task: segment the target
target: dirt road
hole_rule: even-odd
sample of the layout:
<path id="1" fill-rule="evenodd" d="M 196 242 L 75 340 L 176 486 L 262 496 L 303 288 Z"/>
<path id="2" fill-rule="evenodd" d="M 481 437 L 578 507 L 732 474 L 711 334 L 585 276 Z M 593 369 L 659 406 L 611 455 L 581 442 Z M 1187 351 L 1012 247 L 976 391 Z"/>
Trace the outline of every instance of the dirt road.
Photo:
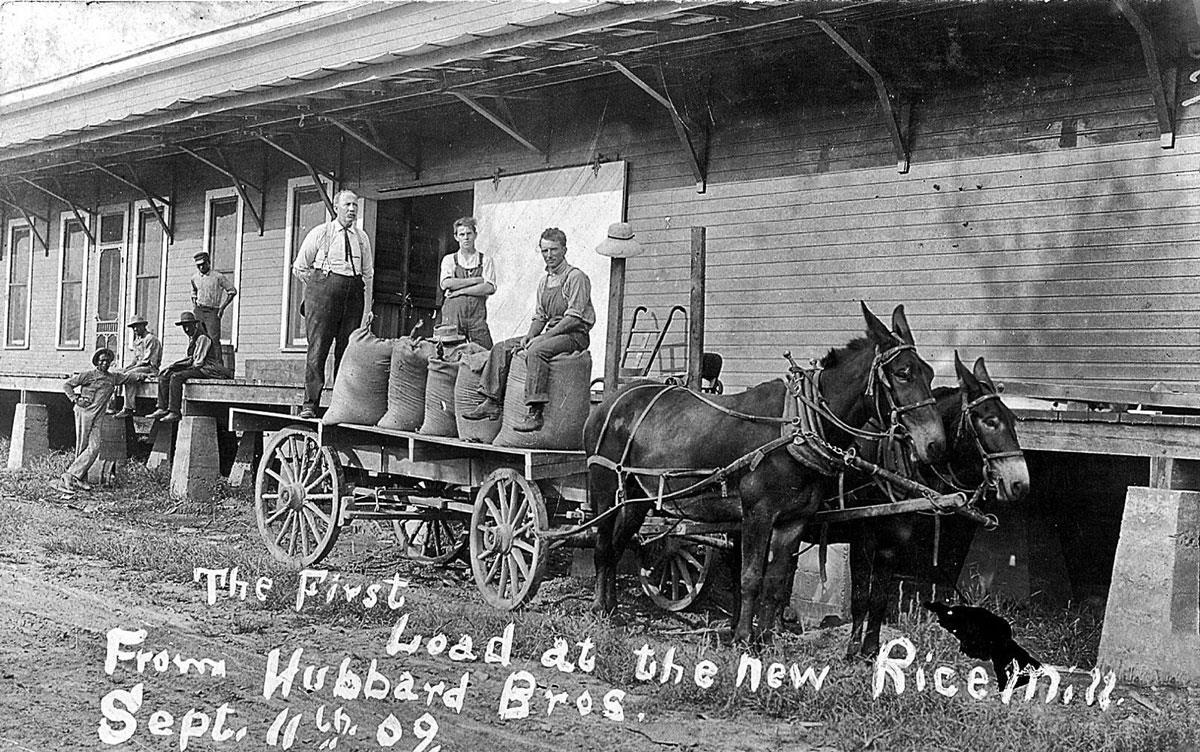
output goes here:
<path id="1" fill-rule="evenodd" d="M 2 499 L 0 571 L 0 673 L 0 750 L 269 750 L 502 750 L 807 750 L 803 727 L 745 715 L 733 721 L 655 707 L 649 715 L 637 686 L 612 687 L 593 678 L 579 644 L 567 645 L 556 667 L 505 654 L 505 633 L 491 630 L 472 635 L 469 648 L 460 634 L 426 635 L 413 644 L 413 629 L 392 635 L 404 615 L 421 613 L 439 593 L 416 582 L 398 590 L 392 584 L 406 572 L 378 572 L 375 605 L 362 611 L 379 616 L 365 624 L 329 619 L 311 607 L 329 594 L 324 582 L 301 609 L 267 610 L 255 603 L 255 573 L 246 573 L 247 600 L 229 597 L 227 583 L 210 606 L 204 576 L 199 583 L 168 582 L 156 574 L 65 551 L 56 541 L 63 531 L 82 531 L 113 541 L 136 541 L 143 529 L 94 509 L 65 508 L 51 500 Z M 182 546 L 210 532 L 183 519 L 147 523 Z M 366 600 L 371 578 L 346 578 L 343 584 L 363 586 L 363 591 L 334 590 L 334 599 Z M 225 544 L 258 545 L 248 529 L 220 532 Z M 470 586 L 450 583 L 457 592 Z"/>

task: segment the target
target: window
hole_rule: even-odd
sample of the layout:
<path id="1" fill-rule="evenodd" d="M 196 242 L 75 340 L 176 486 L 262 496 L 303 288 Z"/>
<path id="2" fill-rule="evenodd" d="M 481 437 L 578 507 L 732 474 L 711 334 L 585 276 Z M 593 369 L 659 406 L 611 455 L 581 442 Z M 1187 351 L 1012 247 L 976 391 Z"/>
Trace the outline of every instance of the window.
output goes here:
<path id="1" fill-rule="evenodd" d="M 234 188 L 206 192 L 205 244 L 204 249 L 209 252 L 213 270 L 225 275 L 234 286 L 240 289 L 240 273 L 242 242 L 242 202 Z M 226 309 L 221 321 L 222 343 L 237 345 L 239 299 L 235 298 L 233 303 Z"/>
<path id="2" fill-rule="evenodd" d="M 300 313 L 300 305 L 303 299 L 303 285 L 291 272 L 291 266 L 307 233 L 314 227 L 330 219 L 320 194 L 308 178 L 297 178 L 289 181 L 286 245 L 284 253 L 284 276 L 283 323 L 281 337 L 281 347 L 285 350 L 298 350 L 307 347 L 304 320 Z M 325 190 L 332 195 L 332 186 L 325 182 Z"/>
<path id="3" fill-rule="evenodd" d="M 165 234 L 153 210 L 144 202 L 137 202 L 135 213 L 134 229 L 135 233 L 134 244 L 136 259 L 133 265 L 135 271 L 133 313 L 143 315 L 148 321 L 152 330 L 163 333 L 163 297 L 165 289 L 165 267 L 164 258 L 166 246 Z"/>
<path id="4" fill-rule="evenodd" d="M 58 295 L 58 311 L 57 346 L 61 349 L 83 349 L 83 314 L 86 292 L 85 278 L 89 245 L 84 226 L 76 218 L 63 216 L 61 223 L 61 246 Z"/>
<path id="5" fill-rule="evenodd" d="M 5 346 L 9 348 L 28 348 L 30 286 L 32 270 L 33 245 L 31 228 L 26 224 L 13 222 L 9 224 L 8 247 L 7 302 L 5 324 Z"/>

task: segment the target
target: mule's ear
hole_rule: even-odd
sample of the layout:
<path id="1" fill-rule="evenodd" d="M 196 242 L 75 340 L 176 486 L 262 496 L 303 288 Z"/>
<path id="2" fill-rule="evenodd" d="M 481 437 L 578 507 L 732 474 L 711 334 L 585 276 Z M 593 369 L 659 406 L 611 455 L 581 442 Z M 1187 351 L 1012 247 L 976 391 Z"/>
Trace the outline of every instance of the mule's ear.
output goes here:
<path id="1" fill-rule="evenodd" d="M 878 319 L 869 309 L 864 302 L 860 301 L 864 317 L 867 327 L 867 332 L 872 342 L 882 347 L 889 347 L 896 343 L 896 338 L 883 322 Z"/>
<path id="2" fill-rule="evenodd" d="M 995 385 L 986 368 L 984 358 L 980 357 L 975 361 L 973 369 L 973 374 L 976 379 L 990 388 L 994 393 L 996 390 Z"/>
<path id="3" fill-rule="evenodd" d="M 982 388 L 979 382 L 969 369 L 963 364 L 956 349 L 954 358 L 956 375 L 957 375 L 960 387 L 969 400 L 982 395 Z"/>
<path id="4" fill-rule="evenodd" d="M 898 336 L 900 340 L 909 345 L 915 345 L 914 340 L 905 315 L 903 303 L 894 309 L 892 319 L 892 330 L 894 334 Z"/>

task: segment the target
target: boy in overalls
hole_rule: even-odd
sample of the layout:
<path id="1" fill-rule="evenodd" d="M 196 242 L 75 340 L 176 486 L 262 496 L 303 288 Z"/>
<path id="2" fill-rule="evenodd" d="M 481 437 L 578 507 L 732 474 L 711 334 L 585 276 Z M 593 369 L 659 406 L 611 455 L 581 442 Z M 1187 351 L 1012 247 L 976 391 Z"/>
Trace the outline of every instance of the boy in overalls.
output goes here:
<path id="1" fill-rule="evenodd" d="M 469 341 L 490 349 L 494 343 L 487 322 L 486 299 L 496 291 L 496 280 L 492 258 L 476 250 L 475 242 L 477 236 L 476 221 L 473 217 L 464 217 L 453 222 L 454 235 L 459 245 L 459 250 L 444 257 L 441 262 L 440 285 L 445 292 L 444 301 L 441 311 L 441 324 L 452 325 Z"/>

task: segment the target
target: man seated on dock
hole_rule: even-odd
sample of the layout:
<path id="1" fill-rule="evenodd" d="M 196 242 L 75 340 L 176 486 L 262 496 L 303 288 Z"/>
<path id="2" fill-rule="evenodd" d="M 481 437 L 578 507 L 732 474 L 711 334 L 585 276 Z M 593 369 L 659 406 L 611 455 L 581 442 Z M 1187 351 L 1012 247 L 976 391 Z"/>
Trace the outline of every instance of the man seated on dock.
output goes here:
<path id="1" fill-rule="evenodd" d="M 158 337 L 148 330 L 148 320 L 139 313 L 126 325 L 133 330 L 133 338 L 130 346 L 133 356 L 133 363 L 123 371 L 129 382 L 143 382 L 157 377 L 161 362 L 162 352 L 162 344 Z M 124 407 L 115 415 L 119 420 L 134 415 L 133 397 L 127 391 L 124 396 Z"/>
<path id="2" fill-rule="evenodd" d="M 165 367 L 160 370 L 157 409 L 147 417 L 165 422 L 179 421 L 182 416 L 182 399 L 184 383 L 191 379 L 208 379 L 229 378 L 232 374 L 222 363 L 220 351 L 207 334 L 204 327 L 192 312 L 184 311 L 176 323 L 190 339 L 185 357 Z"/>
<path id="3" fill-rule="evenodd" d="M 590 344 L 589 331 L 597 319 L 591 298 L 591 285 L 586 273 L 566 262 L 567 242 L 565 233 L 556 227 L 542 231 L 538 248 L 547 272 L 538 285 L 536 310 L 528 332 L 524 337 L 507 339 L 494 346 L 482 374 L 479 391 L 486 399 L 476 408 L 462 416 L 468 420 L 494 420 L 500 416 L 512 357 L 519 350 L 525 350 L 527 372 L 524 398 L 529 411 L 524 419 L 512 428 L 518 432 L 540 431 L 544 424 L 543 409 L 549 398 L 549 363 L 552 356 L 586 350 Z"/>

